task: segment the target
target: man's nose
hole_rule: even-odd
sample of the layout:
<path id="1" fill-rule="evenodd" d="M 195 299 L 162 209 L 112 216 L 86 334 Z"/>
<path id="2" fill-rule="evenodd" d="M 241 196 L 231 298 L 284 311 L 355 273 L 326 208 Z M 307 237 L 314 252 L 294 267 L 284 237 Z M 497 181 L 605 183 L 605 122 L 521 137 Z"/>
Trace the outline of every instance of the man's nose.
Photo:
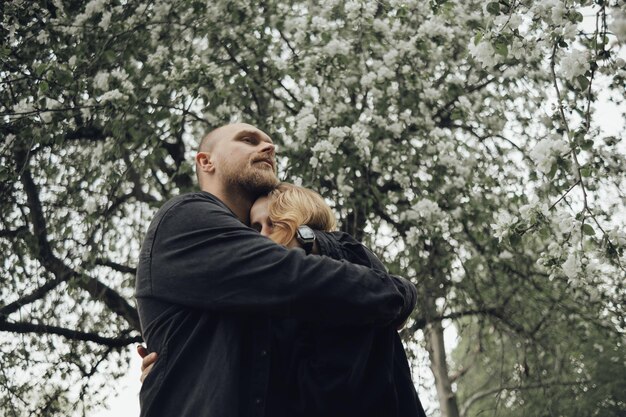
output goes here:
<path id="1" fill-rule="evenodd" d="M 274 144 L 266 142 L 263 142 L 263 143 L 259 152 L 262 153 L 266 153 L 273 157 L 274 155 L 275 157 L 275 151 L 276 147 Z"/>

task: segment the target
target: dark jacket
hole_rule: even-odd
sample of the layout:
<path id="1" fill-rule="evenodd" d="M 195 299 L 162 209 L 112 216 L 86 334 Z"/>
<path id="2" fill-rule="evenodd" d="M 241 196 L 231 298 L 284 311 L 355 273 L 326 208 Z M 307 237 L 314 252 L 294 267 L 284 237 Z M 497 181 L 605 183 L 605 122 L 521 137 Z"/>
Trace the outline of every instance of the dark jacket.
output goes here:
<path id="1" fill-rule="evenodd" d="M 143 384 L 140 394 L 141 416 L 264 416 L 267 399 L 271 350 L 271 318 L 291 317 L 321 324 L 386 326 L 403 321 L 415 306 L 415 287 L 406 280 L 361 266 L 335 260 L 325 256 L 307 256 L 300 250 L 289 250 L 276 244 L 245 225 L 217 198 L 206 192 L 197 192 L 176 197 L 165 204 L 152 221 L 141 249 L 136 282 L 136 296 L 143 334 L 149 350 L 159 352 L 159 359 Z M 320 234 L 319 243 L 322 253 L 331 252 L 332 241 Z"/>

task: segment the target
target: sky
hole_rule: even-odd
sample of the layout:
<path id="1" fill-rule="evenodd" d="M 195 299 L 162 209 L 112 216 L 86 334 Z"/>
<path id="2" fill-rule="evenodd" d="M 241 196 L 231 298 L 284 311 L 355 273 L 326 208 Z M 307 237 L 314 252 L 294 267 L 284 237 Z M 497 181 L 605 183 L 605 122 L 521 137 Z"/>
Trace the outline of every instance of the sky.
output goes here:
<path id="1" fill-rule="evenodd" d="M 141 360 L 136 351 L 135 344 L 126 348 L 131 352 L 131 360 L 127 374 L 116 383 L 118 395 L 112 395 L 108 402 L 109 410 L 103 410 L 91 414 L 90 417 L 135 417 L 139 416 L 139 401 L 138 396 L 141 385 L 139 380 L 141 373 L 140 369 L 141 365 Z"/>

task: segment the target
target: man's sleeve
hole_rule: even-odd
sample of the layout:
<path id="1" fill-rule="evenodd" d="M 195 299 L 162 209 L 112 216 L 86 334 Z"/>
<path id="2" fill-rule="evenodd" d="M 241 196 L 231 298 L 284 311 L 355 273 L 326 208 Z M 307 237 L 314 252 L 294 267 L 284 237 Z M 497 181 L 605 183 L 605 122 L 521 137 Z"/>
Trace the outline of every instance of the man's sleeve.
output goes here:
<path id="1" fill-rule="evenodd" d="M 138 276 L 137 297 L 149 297 L 193 308 L 213 310 L 219 312 L 266 313 L 300 318 L 322 323 L 345 324 L 385 324 L 395 322 L 405 309 L 406 295 L 402 279 L 361 266 L 318 256 L 306 256 L 301 250 L 289 250 L 276 244 L 244 225 L 225 209 L 204 200 L 191 199 L 181 201 L 166 212 L 157 226 L 150 246 L 141 260 L 149 271 Z"/>
<path id="2" fill-rule="evenodd" d="M 316 237 L 321 254 L 339 260 L 344 260 L 351 263 L 365 266 L 371 269 L 387 273 L 386 267 L 371 250 L 348 234 L 343 232 L 325 232 L 315 231 Z M 417 299 L 417 294 L 415 286 L 407 280 L 399 277 L 390 276 L 397 281 L 397 288 L 403 295 L 405 303 L 401 312 L 395 323 L 399 325 L 405 322 L 415 307 Z"/>

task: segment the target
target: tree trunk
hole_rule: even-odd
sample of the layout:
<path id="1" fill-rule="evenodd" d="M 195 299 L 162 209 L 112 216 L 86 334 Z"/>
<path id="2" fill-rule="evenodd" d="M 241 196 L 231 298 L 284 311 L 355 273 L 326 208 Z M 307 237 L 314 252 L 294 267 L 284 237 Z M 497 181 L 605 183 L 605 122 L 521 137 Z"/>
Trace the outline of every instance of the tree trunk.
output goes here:
<path id="1" fill-rule="evenodd" d="M 456 396 L 452 390 L 446 358 L 443 327 L 440 321 L 436 321 L 427 325 L 424 333 L 430 361 L 430 367 L 434 376 L 439 403 L 442 417 L 460 417 Z"/>

